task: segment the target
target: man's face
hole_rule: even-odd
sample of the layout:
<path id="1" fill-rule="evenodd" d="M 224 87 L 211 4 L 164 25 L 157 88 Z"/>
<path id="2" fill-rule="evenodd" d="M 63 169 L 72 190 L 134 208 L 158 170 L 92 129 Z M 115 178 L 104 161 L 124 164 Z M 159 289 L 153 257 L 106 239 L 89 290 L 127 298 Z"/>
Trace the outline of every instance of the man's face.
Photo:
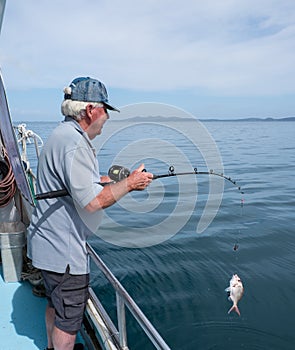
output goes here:
<path id="1" fill-rule="evenodd" d="M 91 121 L 86 131 L 88 135 L 91 140 L 95 138 L 96 136 L 101 134 L 104 123 L 109 119 L 109 116 L 106 108 L 104 107 L 92 107 L 91 112 Z"/>

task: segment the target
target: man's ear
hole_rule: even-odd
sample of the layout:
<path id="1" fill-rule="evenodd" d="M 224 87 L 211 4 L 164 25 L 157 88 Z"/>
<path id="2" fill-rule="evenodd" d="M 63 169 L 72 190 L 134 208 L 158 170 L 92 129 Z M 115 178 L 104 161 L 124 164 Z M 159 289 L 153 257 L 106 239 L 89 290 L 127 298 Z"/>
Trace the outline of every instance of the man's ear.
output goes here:
<path id="1" fill-rule="evenodd" d="M 92 120 L 92 115 L 93 105 L 91 104 L 87 104 L 85 109 L 86 111 L 86 118 L 90 118 L 88 119 Z"/>

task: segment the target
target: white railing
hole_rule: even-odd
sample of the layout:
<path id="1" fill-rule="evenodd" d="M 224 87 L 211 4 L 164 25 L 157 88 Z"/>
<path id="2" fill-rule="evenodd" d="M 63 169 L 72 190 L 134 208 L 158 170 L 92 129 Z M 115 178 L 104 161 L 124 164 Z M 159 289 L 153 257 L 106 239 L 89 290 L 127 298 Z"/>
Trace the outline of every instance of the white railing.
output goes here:
<path id="1" fill-rule="evenodd" d="M 136 320 L 144 332 L 153 344 L 157 350 L 170 350 L 170 348 L 165 342 L 158 332 L 150 322 L 132 298 L 105 264 L 97 254 L 91 246 L 92 245 L 87 244 L 87 250 L 94 262 L 99 268 L 103 273 L 112 286 L 116 293 L 117 314 L 118 324 L 118 330 L 114 330 L 114 326 L 110 320 L 109 328 L 112 329 L 112 333 L 118 341 L 120 346 L 122 350 L 128 349 L 127 338 L 126 322 L 125 311 L 125 306 L 127 306 L 130 312 Z M 94 301 L 92 297 L 92 302 Z M 106 319 L 109 317 L 105 317 Z M 104 320 L 106 322 L 108 321 Z"/>

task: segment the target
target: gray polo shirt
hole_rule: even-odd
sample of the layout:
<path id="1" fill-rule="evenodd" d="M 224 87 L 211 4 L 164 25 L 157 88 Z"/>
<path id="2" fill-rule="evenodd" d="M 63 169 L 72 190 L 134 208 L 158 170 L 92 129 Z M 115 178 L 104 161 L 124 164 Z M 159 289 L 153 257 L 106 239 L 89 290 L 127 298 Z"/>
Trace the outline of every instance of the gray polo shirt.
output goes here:
<path id="1" fill-rule="evenodd" d="M 37 194 L 66 188 L 71 195 L 63 197 L 37 201 L 28 231 L 28 257 L 32 259 L 33 265 L 40 269 L 63 273 L 69 263 L 71 274 L 82 274 L 89 273 L 89 265 L 86 247 L 86 239 L 97 230 L 102 218 L 103 211 L 89 213 L 83 208 L 100 193 L 103 187 L 99 185 L 100 179 L 98 163 L 94 149 L 88 136 L 72 118 L 67 117 L 52 133 L 43 149 L 39 158 L 37 177 Z"/>

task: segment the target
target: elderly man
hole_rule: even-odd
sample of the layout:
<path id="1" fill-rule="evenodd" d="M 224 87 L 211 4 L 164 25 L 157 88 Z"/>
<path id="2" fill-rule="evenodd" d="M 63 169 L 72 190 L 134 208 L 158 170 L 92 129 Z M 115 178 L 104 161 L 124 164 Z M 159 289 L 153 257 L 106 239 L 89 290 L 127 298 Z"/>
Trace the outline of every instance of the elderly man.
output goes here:
<path id="1" fill-rule="evenodd" d="M 32 259 L 33 266 L 41 270 L 44 280 L 48 302 L 46 313 L 46 325 L 48 342 L 47 349 L 64 350 L 74 350 L 76 335 L 81 326 L 88 295 L 89 273 L 88 257 L 86 249 L 86 240 L 100 224 L 102 209 L 109 207 L 130 191 L 145 189 L 151 183 L 153 175 L 147 172 L 142 172 L 143 165 L 131 173 L 129 177 L 119 182 L 110 184 L 103 187 L 100 183 L 109 181 L 108 177 L 100 176 L 97 158 L 91 140 L 101 133 L 104 124 L 109 117 L 108 110 L 119 111 L 109 104 L 106 88 L 100 81 L 87 77 L 81 77 L 73 80 L 69 87 L 65 88 L 65 94 L 61 109 L 65 119 L 52 133 L 45 145 L 39 159 L 37 178 L 37 192 L 44 193 L 65 188 L 70 195 L 61 197 L 42 200 L 37 203 L 28 232 L 28 257 Z"/>

